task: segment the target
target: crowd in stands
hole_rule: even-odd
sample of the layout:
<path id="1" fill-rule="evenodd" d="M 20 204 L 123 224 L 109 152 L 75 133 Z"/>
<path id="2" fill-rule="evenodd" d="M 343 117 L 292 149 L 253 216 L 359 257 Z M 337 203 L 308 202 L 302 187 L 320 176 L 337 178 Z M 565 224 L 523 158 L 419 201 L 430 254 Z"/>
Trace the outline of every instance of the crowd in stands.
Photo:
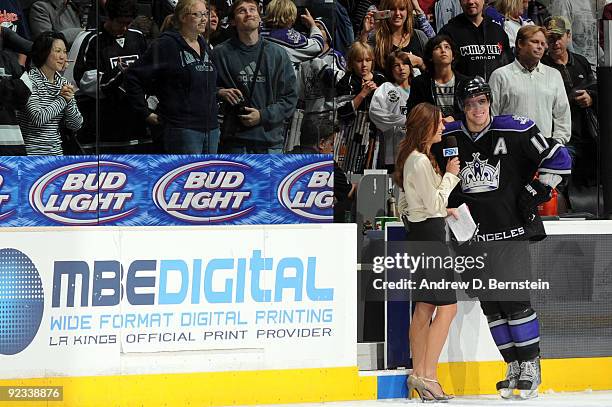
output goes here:
<path id="1" fill-rule="evenodd" d="M 611 17 L 610 5 L 601 0 L 492 0 L 337 0 L 332 3 L 322 0 L 149 0 L 0 0 L 0 154 L 52 155 L 99 153 L 284 153 L 299 145 L 301 129 L 311 115 L 325 117 L 338 123 L 334 147 L 335 158 L 347 173 L 392 166 L 406 116 L 420 101 L 440 106 L 446 123 L 459 119 L 463 113 L 456 96 L 458 87 L 471 77 L 480 76 L 490 83 L 492 90 L 492 113 L 525 116 L 534 120 L 543 134 L 569 146 L 582 183 L 593 183 L 597 159 L 597 93 L 595 69 L 602 54 L 597 19 Z"/>

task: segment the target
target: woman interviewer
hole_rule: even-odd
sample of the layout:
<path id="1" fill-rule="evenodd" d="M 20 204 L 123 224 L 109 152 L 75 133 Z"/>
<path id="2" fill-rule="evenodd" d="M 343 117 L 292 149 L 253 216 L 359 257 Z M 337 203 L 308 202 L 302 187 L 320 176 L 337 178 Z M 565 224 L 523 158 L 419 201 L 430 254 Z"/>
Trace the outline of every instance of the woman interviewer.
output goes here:
<path id="1" fill-rule="evenodd" d="M 442 251 L 436 250 L 435 255 L 442 256 L 448 255 L 445 244 L 446 240 L 445 217 L 449 215 L 456 216 L 456 210 L 447 208 L 448 197 L 453 189 L 459 182 L 458 174 L 460 169 L 459 161 L 456 157 L 448 161 L 444 175 L 430 151 L 432 144 L 440 142 L 444 124 L 440 108 L 427 103 L 420 103 L 414 107 L 407 118 L 405 138 L 401 141 L 395 167 L 394 180 L 400 186 L 399 207 L 401 214 L 408 219 L 408 240 L 412 249 L 423 242 L 429 242 L 424 248 L 431 254 L 432 242 L 436 242 L 436 248 L 443 247 Z M 445 394 L 437 379 L 437 365 L 440 353 L 448 335 L 449 327 L 456 313 L 456 295 L 451 291 L 415 290 L 412 295 L 416 305 L 410 326 L 409 334 L 413 364 L 413 372 L 407 380 L 409 398 L 414 388 L 423 400 L 447 400 L 453 397 Z M 431 281 L 453 281 L 452 270 L 428 269 L 414 277 Z M 432 322 L 434 310 L 436 314 Z"/>

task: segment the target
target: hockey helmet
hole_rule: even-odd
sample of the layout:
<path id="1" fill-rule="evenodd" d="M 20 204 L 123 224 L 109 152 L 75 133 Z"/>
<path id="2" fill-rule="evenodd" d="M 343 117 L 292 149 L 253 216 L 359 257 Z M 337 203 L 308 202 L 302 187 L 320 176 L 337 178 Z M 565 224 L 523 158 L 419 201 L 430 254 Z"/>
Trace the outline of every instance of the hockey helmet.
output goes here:
<path id="1" fill-rule="evenodd" d="M 466 82 L 464 86 L 459 89 L 459 104 L 462 110 L 464 110 L 464 101 L 469 98 L 481 95 L 485 95 L 491 103 L 491 89 L 489 85 L 483 78 L 479 76 L 475 76 L 474 78 Z"/>

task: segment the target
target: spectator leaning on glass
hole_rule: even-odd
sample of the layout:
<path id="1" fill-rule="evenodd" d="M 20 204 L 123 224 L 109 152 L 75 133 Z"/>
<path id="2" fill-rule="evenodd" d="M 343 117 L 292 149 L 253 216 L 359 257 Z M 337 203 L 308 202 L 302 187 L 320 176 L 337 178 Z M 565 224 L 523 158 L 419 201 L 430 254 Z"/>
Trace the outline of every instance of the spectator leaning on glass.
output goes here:
<path id="1" fill-rule="evenodd" d="M 165 152 L 175 154 L 189 154 L 216 153 L 219 140 L 219 129 L 217 117 L 216 88 L 217 72 L 211 58 L 211 51 L 203 36 L 207 25 L 208 13 L 204 0 L 180 0 L 176 6 L 172 20 L 174 29 L 167 30 L 156 40 L 142 57 L 126 71 L 126 90 L 134 108 L 139 116 L 150 124 L 163 126 L 162 139 Z M 145 100 L 145 95 L 155 95 L 160 100 L 155 114 L 150 111 Z"/>
<path id="2" fill-rule="evenodd" d="M 31 56 L 34 67 L 29 71 L 29 76 L 32 83 L 32 93 L 24 109 L 18 112 L 18 119 L 23 135 L 28 155 L 63 155 L 60 127 L 64 126 L 71 131 L 76 131 L 82 126 L 83 119 L 77 107 L 74 97 L 75 89 L 60 73 L 66 68 L 67 62 L 66 40 L 62 34 L 54 32 L 44 32 L 39 35 L 33 43 Z"/>
<path id="3" fill-rule="evenodd" d="M 441 110 L 446 123 L 459 119 L 463 115 L 457 96 L 458 90 L 468 78 L 454 70 L 454 65 L 459 56 L 453 41 L 447 35 L 438 35 L 428 42 L 425 49 L 424 62 L 427 69 L 424 73 L 413 80 L 411 84 L 410 96 L 407 103 L 407 113 L 411 111 L 413 107 L 420 103 L 425 102 L 437 105 Z"/>
<path id="4" fill-rule="evenodd" d="M 284 142 L 284 122 L 292 117 L 297 103 L 296 78 L 292 65 L 285 49 L 260 37 L 259 26 L 261 19 L 258 4 L 253 0 L 237 0 L 231 6 L 229 16 L 237 34 L 225 42 L 215 47 L 213 54 L 219 71 L 219 96 L 226 104 L 223 127 L 223 150 L 230 153 L 265 153 L 269 154 L 282 153 Z"/>
<path id="5" fill-rule="evenodd" d="M 442 132 L 445 127 L 440 109 L 428 103 L 421 103 L 414 108 L 407 118 L 405 138 L 400 142 L 395 168 L 394 179 L 400 189 L 398 204 L 402 217 L 407 218 L 408 238 L 412 253 L 419 253 L 442 258 L 449 255 L 446 245 L 446 231 L 444 218 L 449 215 L 457 216 L 456 209 L 447 208 L 448 197 L 460 180 L 458 176 L 460 169 L 459 160 L 456 156 L 447 162 L 445 174 L 441 171 L 431 151 L 431 145 L 441 142 Z M 412 298 L 417 304 L 411 321 L 409 334 L 413 365 L 413 371 L 407 381 L 409 399 L 414 388 L 422 400 L 437 400 L 444 401 L 453 397 L 445 394 L 437 379 L 437 365 L 440 354 L 448 335 L 449 328 L 457 309 L 455 291 L 449 290 L 419 289 L 423 283 L 444 282 L 453 281 L 453 271 L 449 269 L 419 269 L 415 274 L 416 288 L 412 293 Z"/>
<path id="6" fill-rule="evenodd" d="M 560 143 L 565 144 L 570 140 L 571 132 L 571 116 L 569 104 L 561 74 L 555 69 L 540 63 L 547 46 L 546 31 L 543 27 L 535 26 L 523 26 L 517 34 L 516 47 L 517 58 L 513 63 L 498 69 L 491 76 L 489 82 L 493 99 L 491 106 L 493 115 L 518 115 L 532 119 L 541 131 L 544 137 L 551 137 Z"/>

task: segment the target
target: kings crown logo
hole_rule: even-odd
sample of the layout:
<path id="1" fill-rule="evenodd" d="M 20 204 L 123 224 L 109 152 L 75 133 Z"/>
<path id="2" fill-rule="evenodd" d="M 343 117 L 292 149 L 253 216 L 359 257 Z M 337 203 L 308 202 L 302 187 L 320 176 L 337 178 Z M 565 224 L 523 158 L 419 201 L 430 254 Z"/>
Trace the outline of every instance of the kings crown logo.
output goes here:
<path id="1" fill-rule="evenodd" d="M 473 153 L 473 161 L 467 162 L 465 167 L 460 172 L 461 184 L 463 192 L 468 193 L 476 193 L 487 192 L 497 190 L 499 185 L 500 164 L 498 161 L 497 166 L 495 166 L 488 164 L 488 159 L 482 160 L 479 158 L 481 153 Z"/>

